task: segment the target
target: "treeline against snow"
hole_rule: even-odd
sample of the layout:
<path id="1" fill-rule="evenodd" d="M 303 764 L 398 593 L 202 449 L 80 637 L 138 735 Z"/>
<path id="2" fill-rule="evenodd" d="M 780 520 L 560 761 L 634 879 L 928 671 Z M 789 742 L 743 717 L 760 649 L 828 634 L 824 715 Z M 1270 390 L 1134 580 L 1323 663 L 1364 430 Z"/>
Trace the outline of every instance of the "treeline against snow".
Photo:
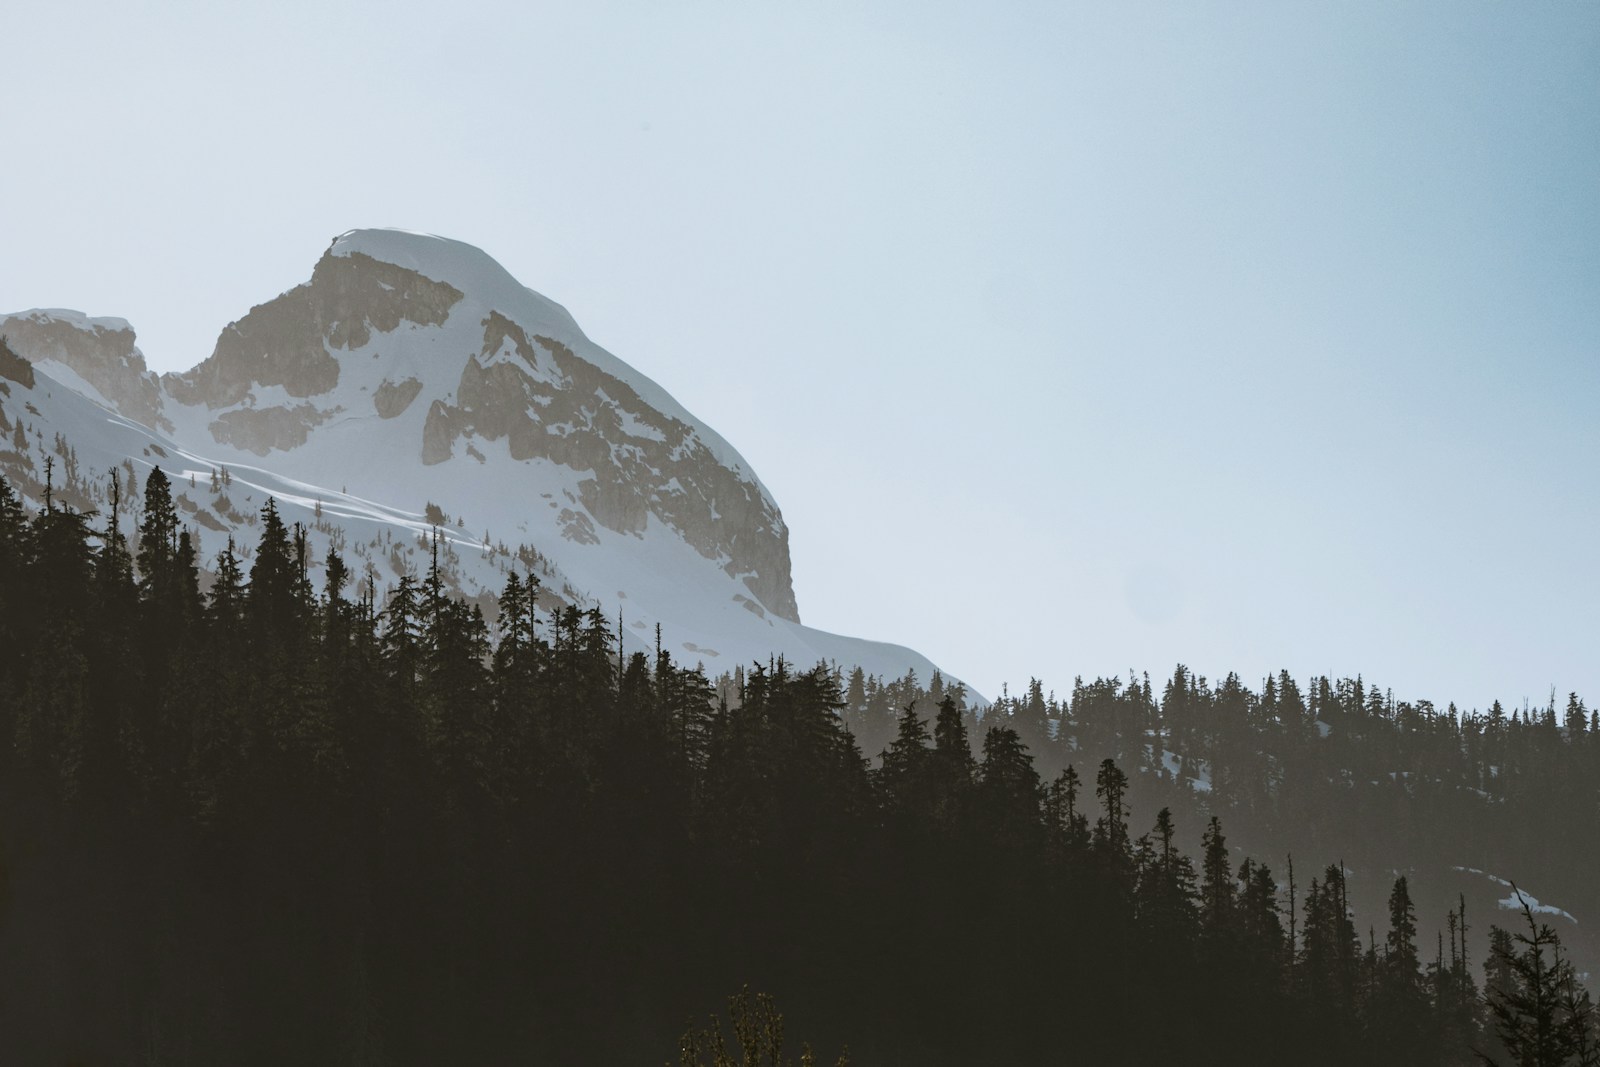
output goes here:
<path id="1" fill-rule="evenodd" d="M 1466 1064 L 1480 1049 L 1507 1062 L 1579 1063 L 1595 1033 L 1587 998 L 1551 935 L 1532 925 L 1524 945 L 1501 936 L 1481 989 L 1455 917 L 1442 915 L 1451 943 L 1429 954 L 1405 877 L 1394 880 L 1381 934 L 1361 940 L 1338 862 L 1298 873 L 1232 855 L 1218 818 L 1180 827 L 1168 807 L 1133 815 L 1128 800 L 1150 725 L 1129 725 L 1129 758 L 1062 764 L 1042 778 L 1031 749 L 1066 758 L 1089 716 L 1030 733 L 1027 710 L 1004 704 L 979 721 L 948 691 L 925 718 L 912 697 L 872 762 L 850 729 L 853 685 L 827 666 L 755 665 L 723 688 L 665 653 L 624 655 L 601 610 L 540 610 L 538 581 L 510 576 L 493 621 L 449 593 L 437 566 L 379 604 L 331 554 L 314 589 L 304 537 L 267 505 L 247 576 L 231 549 L 202 569 L 159 470 L 149 475 L 135 544 L 117 531 L 118 491 L 104 519 L 54 505 L 30 517 L 0 480 L 0 1061 L 104 1063 L 659 1063 L 678 1058 L 679 1034 L 742 983 L 770 992 L 818 1047 L 850 1046 L 852 1063 L 1108 1062 Z M 1230 789 L 1224 756 L 1210 752 L 1213 790 Z M 1523 1042 L 1544 1041 L 1543 1059 L 1525 1060 Z"/>

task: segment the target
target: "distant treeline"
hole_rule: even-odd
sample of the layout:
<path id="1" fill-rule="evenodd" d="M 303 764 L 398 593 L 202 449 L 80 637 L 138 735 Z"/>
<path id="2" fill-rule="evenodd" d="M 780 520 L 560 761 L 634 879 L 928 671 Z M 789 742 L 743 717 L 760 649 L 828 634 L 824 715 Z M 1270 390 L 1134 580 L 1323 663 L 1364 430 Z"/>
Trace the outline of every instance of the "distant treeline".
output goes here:
<path id="1" fill-rule="evenodd" d="M 977 719 L 948 691 L 925 718 L 912 692 L 872 763 L 863 754 L 868 681 L 771 661 L 722 688 L 663 653 L 625 656 L 600 610 L 539 613 L 537 581 L 510 576 L 494 623 L 447 591 L 437 566 L 378 605 L 330 554 L 323 589 L 312 587 L 304 538 L 267 505 L 247 578 L 231 549 L 212 562 L 209 589 L 159 470 L 147 478 L 136 545 L 104 518 L 53 505 L 30 517 L 0 480 L 0 1055 L 16 1063 L 694 1063 L 678 1038 L 742 983 L 775 994 L 789 1019 L 824 1049 L 849 1045 L 854 1064 L 1131 1063 L 1471 1064 L 1480 1049 L 1505 1064 L 1595 1064 L 1593 1012 L 1555 937 L 1529 920 L 1524 942 L 1499 933 L 1480 990 L 1457 915 L 1446 916 L 1451 946 L 1429 953 L 1404 876 L 1393 882 L 1383 934 L 1359 938 L 1340 863 L 1295 872 L 1231 856 L 1219 819 L 1179 827 L 1169 807 L 1133 818 L 1129 780 L 1184 751 L 1230 805 L 1279 812 L 1301 771 L 1270 751 L 1234 752 L 1224 716 L 1243 715 L 1289 750 L 1345 736 L 1342 767 L 1364 775 L 1362 727 L 1320 690 L 1232 701 L 1236 678 L 1214 693 L 1182 672 L 1158 707 L 1149 686 L 1083 686 L 1055 724 L 1040 688 Z M 1506 780 L 1531 730 L 1506 724 L 1484 790 Z M 1396 722 L 1400 708 L 1363 699 L 1360 721 Z M 1126 755 L 1073 766 L 1070 759 L 1110 743 Z M 1427 731 L 1467 730 L 1429 713 Z M 1029 748 L 1050 759 L 1043 781 Z"/>
<path id="2" fill-rule="evenodd" d="M 1477 857 L 1489 868 L 1538 871 L 1566 899 L 1592 899 L 1600 912 L 1600 874 L 1594 847 L 1600 828 L 1600 715 L 1576 693 L 1508 711 L 1496 700 L 1483 711 L 1403 699 L 1361 678 L 1314 677 L 1303 689 L 1286 671 L 1267 676 L 1256 689 L 1231 672 L 1215 686 L 1180 664 L 1159 689 L 1148 677 L 1076 679 L 1059 700 L 1035 678 L 1021 695 L 1002 696 L 987 712 L 983 725 L 1002 723 L 1017 731 L 1047 775 L 1090 755 L 1113 758 L 1135 777 L 1190 786 L 1175 795 L 1201 796 L 1207 811 L 1226 812 L 1256 835 L 1296 836 L 1302 847 L 1333 854 L 1360 840 L 1412 858 L 1432 851 L 1453 864 Z M 893 739 L 899 710 L 911 699 L 929 716 L 938 696 L 923 693 L 914 678 L 884 683 L 856 672 L 849 676 L 842 715 L 866 752 L 874 754 Z"/>
<path id="3" fill-rule="evenodd" d="M 1575 692 L 1510 709 L 1494 701 L 1477 710 L 1401 698 L 1367 679 L 1316 677 L 1299 682 L 1283 671 L 1249 685 L 1233 673 L 1214 683 L 1179 665 L 1164 682 L 1145 675 L 1075 680 L 1058 696 L 1034 679 L 1021 692 L 1000 697 L 971 731 L 1003 724 L 1017 731 L 1047 779 L 1072 762 L 1082 769 L 1110 757 L 1129 772 L 1133 805 L 1145 811 L 1168 807 L 1187 825 L 1219 815 L 1248 853 L 1280 860 L 1286 855 L 1343 858 L 1360 871 L 1359 894 L 1370 915 L 1389 888 L 1376 874 L 1394 869 L 1422 880 L 1429 911 L 1443 912 L 1454 895 L 1439 882 L 1491 884 L 1481 875 L 1450 874 L 1468 868 L 1513 880 L 1573 913 L 1585 968 L 1600 974 L 1600 945 L 1591 928 L 1600 910 L 1600 716 Z M 895 737 L 897 712 L 911 700 L 930 719 L 937 701 L 909 678 L 890 682 L 848 674 L 843 717 L 867 754 L 876 753 Z M 1472 918 L 1473 942 L 1481 960 L 1489 925 Z"/>

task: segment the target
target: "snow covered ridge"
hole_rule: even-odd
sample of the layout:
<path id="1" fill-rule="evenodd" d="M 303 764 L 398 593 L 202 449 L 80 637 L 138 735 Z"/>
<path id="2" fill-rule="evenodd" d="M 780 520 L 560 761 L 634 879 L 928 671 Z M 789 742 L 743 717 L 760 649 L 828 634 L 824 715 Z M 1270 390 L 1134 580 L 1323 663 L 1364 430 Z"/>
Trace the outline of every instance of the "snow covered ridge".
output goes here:
<path id="1" fill-rule="evenodd" d="M 442 531 L 450 579 L 463 596 L 489 598 L 502 587 L 508 570 L 537 574 L 552 599 L 596 605 L 617 616 L 633 647 L 652 646 L 658 622 L 669 650 L 716 673 L 779 653 L 803 667 L 825 659 L 887 677 L 930 678 L 935 665 L 908 648 L 825 633 L 801 625 L 792 587 L 787 528 L 775 501 L 736 450 L 651 380 L 588 340 L 563 307 L 524 287 L 481 250 L 442 237 L 363 229 L 336 237 L 305 283 L 255 307 L 222 331 L 212 356 L 187 373 L 150 374 L 127 322 L 61 311 L 33 310 L 0 320 L 10 349 L 33 365 L 33 382 L 0 381 L 0 470 L 35 507 L 41 503 L 48 462 L 58 504 L 107 511 L 110 469 L 139 485 L 157 464 L 173 479 L 179 506 L 207 560 L 231 537 L 248 551 L 265 498 L 276 497 L 287 521 L 306 524 L 317 563 L 335 548 L 382 593 L 399 575 L 427 565 L 423 544 L 435 527 Z M 137 515 L 124 494 L 123 522 L 131 532 Z"/>
<path id="2" fill-rule="evenodd" d="M 606 350 L 590 342 L 564 307 L 517 282 L 501 265 L 475 246 L 434 235 L 398 229 L 364 229 L 348 231 L 335 239 L 328 254 L 343 257 L 359 254 L 406 268 L 436 280 L 450 282 L 524 324 L 547 324 L 555 334 L 574 333 L 581 341 L 577 353 L 598 368 L 627 383 L 651 407 L 692 427 L 722 465 L 746 474 L 775 507 L 775 502 L 743 457 L 716 432 L 696 419 L 659 385 Z"/>
<path id="3" fill-rule="evenodd" d="M 335 240 L 305 283 L 254 308 L 223 331 L 212 355 L 193 370 L 162 378 L 179 441 L 228 461 L 260 463 L 309 484 L 344 485 L 359 478 L 374 498 L 400 501 L 417 487 L 417 467 L 449 500 L 432 499 L 453 512 L 470 512 L 492 531 L 522 523 L 534 493 L 552 490 L 547 479 L 516 468 L 546 460 L 568 472 L 559 488 L 579 506 L 561 508 L 561 537 L 593 545 L 596 529 L 641 537 L 652 520 L 668 528 L 743 586 L 742 593 L 766 611 L 797 622 L 786 527 L 775 502 L 736 452 L 654 383 L 588 340 L 562 307 L 524 287 L 482 251 L 459 242 L 397 231 L 352 231 Z M 426 467 L 449 472 L 435 480 Z"/>

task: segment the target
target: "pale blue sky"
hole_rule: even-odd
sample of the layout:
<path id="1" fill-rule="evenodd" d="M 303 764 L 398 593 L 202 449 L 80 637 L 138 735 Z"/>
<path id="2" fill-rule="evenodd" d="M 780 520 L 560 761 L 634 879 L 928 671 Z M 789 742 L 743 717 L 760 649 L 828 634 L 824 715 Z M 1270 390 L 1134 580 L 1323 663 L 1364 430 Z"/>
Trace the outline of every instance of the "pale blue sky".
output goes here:
<path id="1" fill-rule="evenodd" d="M 74 4 L 24 1 L 7 6 L 0 98 L 0 310 L 59 305 L 132 319 L 154 367 L 177 370 L 206 356 L 220 326 L 304 277 L 333 234 L 383 224 L 436 232 L 481 245 L 526 283 L 568 306 L 591 336 L 660 382 L 750 458 L 790 520 L 800 612 L 809 624 L 912 644 L 990 693 L 1035 674 L 1064 690 L 1073 676 L 1190 664 L 1203 673 L 1361 673 L 1407 698 L 1544 703 L 1552 685 L 1600 696 L 1600 4 L 876 4 L 409 4 Z"/>

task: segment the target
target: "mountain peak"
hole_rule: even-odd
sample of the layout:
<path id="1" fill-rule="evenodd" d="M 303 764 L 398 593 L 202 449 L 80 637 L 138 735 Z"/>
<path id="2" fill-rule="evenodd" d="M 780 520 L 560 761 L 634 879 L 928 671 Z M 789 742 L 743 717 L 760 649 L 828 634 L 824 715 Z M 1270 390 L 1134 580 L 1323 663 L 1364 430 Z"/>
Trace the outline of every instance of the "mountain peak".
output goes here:
<path id="1" fill-rule="evenodd" d="M 212 356 L 190 372 L 163 378 L 183 438 L 238 451 L 234 463 L 270 459 L 275 469 L 315 484 L 346 481 L 351 456 L 367 454 L 399 492 L 437 478 L 439 503 L 451 502 L 474 481 L 505 502 L 474 510 L 500 529 L 528 525 L 526 493 L 548 493 L 554 536 L 593 545 L 612 533 L 638 542 L 656 526 L 683 540 L 765 611 L 797 622 L 785 525 L 775 501 L 737 451 L 648 377 L 589 340 L 564 308 L 521 284 L 486 252 L 463 242 L 407 230 L 350 230 L 334 239 L 306 282 L 257 307 L 222 331 Z M 398 466 L 409 455 L 421 469 Z"/>
<path id="2" fill-rule="evenodd" d="M 526 291 L 494 258 L 477 246 L 435 234 L 423 234 L 417 230 L 383 229 L 350 230 L 338 235 L 328 247 L 329 256 L 362 256 L 409 270 L 438 282 L 445 282 L 488 299 L 512 291 Z"/>
<path id="3" fill-rule="evenodd" d="M 447 283 L 471 296 L 475 301 L 508 313 L 511 308 L 526 313 L 518 318 L 532 317 L 554 329 L 577 330 L 577 323 L 564 307 L 518 282 L 499 262 L 475 245 L 429 233 L 392 228 L 352 229 L 334 238 L 326 254 L 332 257 L 364 257 L 408 270 L 433 281 Z"/>
<path id="4" fill-rule="evenodd" d="M 905 648 L 825 633 L 802 625 L 792 585 L 787 526 L 774 499 L 735 449 L 652 380 L 590 340 L 562 306 L 525 287 L 487 253 L 465 242 L 404 230 L 365 229 L 333 237 L 303 283 L 250 309 L 222 330 L 212 355 L 186 373 L 151 375 L 126 322 L 59 310 L 23 312 L 0 323 L 17 358 L 0 364 L 0 471 L 37 506 L 53 459 L 61 461 L 55 496 L 79 509 L 104 508 L 108 497 L 97 473 L 121 466 L 130 480 L 159 463 L 188 488 L 177 500 L 203 559 L 233 539 L 248 544 L 255 514 L 269 495 L 307 528 L 312 568 L 336 548 L 364 572 L 374 591 L 423 565 L 440 543 L 462 596 L 493 598 L 512 569 L 538 574 L 550 598 L 618 609 L 630 648 L 651 648 L 658 623 L 673 648 L 722 668 L 784 654 L 791 662 L 856 664 L 881 677 L 932 676 L 933 664 Z"/>

